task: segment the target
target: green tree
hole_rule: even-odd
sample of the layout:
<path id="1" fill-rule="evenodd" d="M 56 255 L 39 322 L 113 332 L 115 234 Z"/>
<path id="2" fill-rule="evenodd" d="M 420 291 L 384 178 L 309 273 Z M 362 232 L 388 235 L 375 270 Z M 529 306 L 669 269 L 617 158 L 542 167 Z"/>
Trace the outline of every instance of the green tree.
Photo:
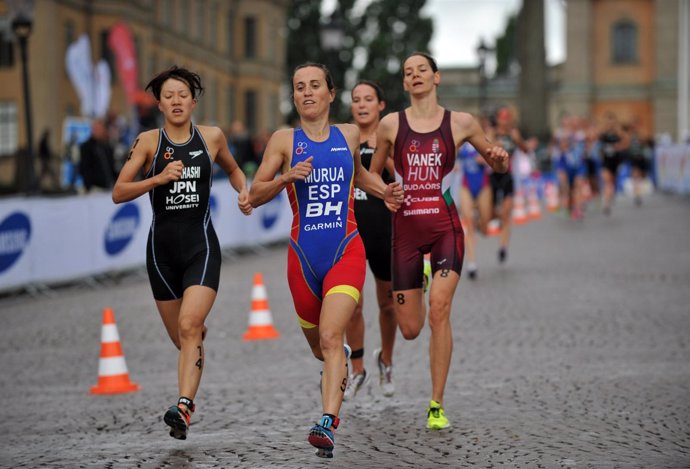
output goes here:
<path id="1" fill-rule="evenodd" d="M 340 96 L 345 86 L 345 77 L 348 70 L 352 69 L 352 61 L 357 29 L 357 18 L 353 17 L 352 10 L 355 0 L 338 0 L 336 10 L 329 16 L 325 17 L 321 15 L 321 8 L 322 0 L 291 0 L 288 10 L 287 67 L 287 76 L 291 77 L 295 67 L 306 62 L 313 62 L 325 64 L 329 69 L 334 80 L 338 94 L 337 98 L 332 107 L 331 118 L 337 121 L 344 113 L 344 108 Z M 338 26 L 342 33 L 342 40 L 337 50 L 325 50 L 321 36 L 322 28 L 329 23 Z M 288 120 L 292 121 L 298 116 L 293 108 Z"/>
<path id="2" fill-rule="evenodd" d="M 385 91 L 388 112 L 400 110 L 408 103 L 401 82 L 401 63 L 412 51 L 428 52 L 433 29 L 432 20 L 420 14 L 427 0 L 372 0 L 361 15 L 352 10 L 356 0 L 338 0 L 334 12 L 326 17 L 321 15 L 321 0 L 291 0 L 288 11 L 287 76 L 291 78 L 294 67 L 306 62 L 318 62 L 327 65 L 333 76 L 339 94 L 332 108 L 331 116 L 334 121 L 346 122 L 351 120 L 349 109 L 344 103 L 349 101 L 349 90 L 359 78 L 377 81 Z M 343 34 L 339 49 L 330 51 L 324 49 L 320 33 L 326 24 L 336 24 Z M 294 108 L 289 117 L 290 122 L 297 118 Z"/>
<path id="3" fill-rule="evenodd" d="M 384 90 L 387 106 L 387 112 L 399 111 L 409 104 L 402 86 L 402 63 L 409 54 L 415 51 L 429 52 L 429 45 L 433 32 L 433 23 L 431 18 L 422 16 L 421 11 L 427 0 L 373 0 L 366 9 L 361 24 L 358 39 L 359 50 L 365 52 L 367 57 L 365 66 L 357 72 L 357 78 L 368 79 L 378 82 Z"/>
<path id="4" fill-rule="evenodd" d="M 500 36 L 496 38 L 496 44 L 495 48 L 496 52 L 496 75 L 505 75 L 510 72 L 511 64 L 517 61 L 515 46 L 516 39 L 517 15 L 513 15 L 509 17 L 504 33 Z"/>

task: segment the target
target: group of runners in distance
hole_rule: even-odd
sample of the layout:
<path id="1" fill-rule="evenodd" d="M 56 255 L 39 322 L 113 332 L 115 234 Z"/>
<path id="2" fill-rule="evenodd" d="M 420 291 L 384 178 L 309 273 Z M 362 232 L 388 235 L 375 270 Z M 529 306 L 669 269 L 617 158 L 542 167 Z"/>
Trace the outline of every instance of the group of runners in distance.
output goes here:
<path id="1" fill-rule="evenodd" d="M 635 205 L 642 205 L 642 183 L 646 177 L 653 150 L 653 141 L 641 134 L 639 119 L 623 126 L 613 112 L 607 112 L 601 126 L 577 116 L 563 115 L 553 134 L 550 144 L 550 153 L 558 174 L 560 193 L 560 206 L 568 211 L 572 219 L 582 220 L 585 204 L 588 200 L 601 195 L 602 212 L 606 215 L 610 215 L 617 187 L 618 168 L 625 162 L 630 163 L 633 198 Z"/>
<path id="2" fill-rule="evenodd" d="M 556 179 L 559 194 L 556 208 L 574 220 L 582 220 L 588 203 L 594 202 L 599 204 L 604 215 L 610 215 L 616 192 L 620 189 L 618 178 L 619 167 L 624 163 L 629 163 L 634 203 L 639 207 L 642 203 L 643 183 L 647 175 L 653 151 L 653 141 L 641 135 L 639 119 L 624 125 L 619 123 L 614 113 L 608 111 L 600 123 L 576 116 L 564 114 L 545 146 L 547 163 Z M 502 146 L 510 154 L 511 170 L 502 174 L 493 172 L 475 148 L 469 142 L 462 145 L 458 153 L 458 164 L 462 177 L 460 192 L 460 210 L 465 236 L 467 262 L 466 271 L 469 279 L 474 280 L 479 275 L 475 251 L 477 235 L 499 235 L 498 262 L 503 263 L 507 258 L 514 210 L 513 201 L 519 185 L 526 189 L 536 190 L 531 174 L 534 168 L 534 155 L 539 143 L 536 138 L 523 138 L 515 122 L 513 110 L 507 106 L 503 106 L 479 119 L 487 136 Z M 517 151 L 522 152 L 527 168 L 515 168 Z M 492 231 L 490 221 L 498 222 Z M 524 181 L 516 180 L 522 176 Z"/>
<path id="3" fill-rule="evenodd" d="M 342 401 L 354 397 L 368 378 L 364 365 L 364 326 L 362 298 L 367 258 L 375 279 L 382 345 L 373 354 L 384 396 L 394 395 L 393 352 L 397 330 L 407 341 L 417 338 L 428 319 L 430 330 L 429 358 L 432 390 L 426 412 L 426 428 L 439 430 L 451 426 L 443 405 L 453 346 L 451 320 L 452 302 L 461 274 L 465 250 L 465 237 L 450 183 L 459 149 L 467 141 L 477 153 L 471 161 L 488 165 L 499 184 L 499 196 L 509 205 L 513 181 L 500 175 L 509 174 L 509 140 L 520 146 L 522 141 L 509 126 L 491 131 L 471 114 L 446 110 L 438 104 L 437 89 L 441 79 L 435 60 L 423 52 L 414 52 L 402 63 L 402 84 L 410 99 L 409 108 L 380 117 L 386 103 L 379 85 L 363 80 L 351 90 L 353 124 L 330 124 L 329 110 L 337 94 L 329 70 L 321 64 L 306 63 L 295 68 L 292 78 L 292 99 L 299 116 L 299 127 L 275 131 L 269 140 L 250 189 L 219 128 L 192 124 L 193 111 L 203 90 L 199 76 L 186 68 L 172 67 L 153 78 L 146 88 L 152 92 L 165 121 L 163 127 L 141 133 L 134 142 L 112 192 L 113 202 L 122 203 L 149 193 L 153 214 L 146 255 L 148 276 L 156 306 L 173 344 L 179 349 L 178 376 L 179 400 L 163 414 L 172 437 L 184 440 L 187 435 L 204 366 L 205 321 L 215 300 L 219 284 L 221 253 L 210 215 L 209 196 L 214 162 L 226 171 L 230 184 L 238 192 L 237 205 L 245 216 L 286 189 L 295 216 L 287 249 L 287 279 L 298 321 L 312 354 L 323 363 L 321 382 L 322 410 L 307 437 L 320 457 L 332 457 Z M 466 186 L 474 199 L 487 192 L 483 174 L 478 192 L 473 182 Z M 425 278 L 425 264 L 430 266 L 430 280 Z"/>

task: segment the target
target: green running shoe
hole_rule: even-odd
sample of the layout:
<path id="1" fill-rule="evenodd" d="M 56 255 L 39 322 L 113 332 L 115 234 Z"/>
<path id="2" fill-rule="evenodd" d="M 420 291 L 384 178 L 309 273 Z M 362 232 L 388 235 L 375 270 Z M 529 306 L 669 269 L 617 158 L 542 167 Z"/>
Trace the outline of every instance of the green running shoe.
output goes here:
<path id="1" fill-rule="evenodd" d="M 425 294 L 428 290 L 431 282 L 432 276 L 432 269 L 430 260 L 425 257 L 423 263 L 424 263 L 423 276 L 423 291 Z"/>
<path id="2" fill-rule="evenodd" d="M 431 399 L 429 407 L 427 411 L 427 423 L 426 428 L 431 429 L 438 430 L 448 428 L 451 426 L 449 421 L 446 417 L 443 409 L 439 403 Z"/>

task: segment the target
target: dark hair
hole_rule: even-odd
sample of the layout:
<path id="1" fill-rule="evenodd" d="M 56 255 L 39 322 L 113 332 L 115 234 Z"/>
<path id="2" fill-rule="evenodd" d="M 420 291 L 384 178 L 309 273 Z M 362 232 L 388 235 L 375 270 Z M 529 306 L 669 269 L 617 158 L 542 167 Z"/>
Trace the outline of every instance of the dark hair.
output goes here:
<path id="1" fill-rule="evenodd" d="M 307 62 L 297 66 L 294 70 L 291 79 L 291 83 L 297 71 L 301 69 L 311 67 L 315 67 L 320 69 L 324 72 L 326 81 L 327 87 L 330 91 L 335 91 L 335 85 L 329 70 L 325 65 L 318 63 L 311 62 Z"/>
<path id="2" fill-rule="evenodd" d="M 415 51 L 410 54 L 404 59 L 403 63 L 402 72 L 404 76 L 404 65 L 407 60 L 414 56 L 421 56 L 427 60 L 433 72 L 438 72 L 438 67 L 436 61 L 432 56 L 427 53 L 419 51 Z"/>
<path id="3" fill-rule="evenodd" d="M 172 78 L 184 82 L 190 90 L 193 99 L 202 95 L 204 90 L 201 84 L 201 79 L 199 75 L 187 69 L 173 65 L 173 66 L 157 75 L 146 85 L 145 90 L 149 90 L 150 89 L 156 100 L 160 101 L 160 97 L 161 89 L 165 81 Z"/>
<path id="4" fill-rule="evenodd" d="M 363 79 L 358 81 L 352 89 L 351 96 L 357 86 L 361 85 L 365 85 L 369 86 L 374 89 L 377 97 L 378 101 L 385 101 L 384 96 L 383 90 L 379 84 L 375 82 L 370 80 Z"/>

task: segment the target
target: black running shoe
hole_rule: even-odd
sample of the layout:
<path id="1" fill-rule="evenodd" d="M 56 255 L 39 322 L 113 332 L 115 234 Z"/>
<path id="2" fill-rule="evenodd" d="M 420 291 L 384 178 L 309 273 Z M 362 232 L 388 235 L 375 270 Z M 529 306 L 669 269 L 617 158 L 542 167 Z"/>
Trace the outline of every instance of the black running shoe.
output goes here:
<path id="1" fill-rule="evenodd" d="M 507 252 L 506 248 L 502 247 L 501 247 L 498 252 L 498 259 L 500 263 L 504 263 L 506 260 L 507 256 Z"/>
<path id="2" fill-rule="evenodd" d="M 191 418 L 190 412 L 176 405 L 170 407 L 164 415 L 164 421 L 170 428 L 170 436 L 176 439 L 185 440 L 187 436 Z"/>

